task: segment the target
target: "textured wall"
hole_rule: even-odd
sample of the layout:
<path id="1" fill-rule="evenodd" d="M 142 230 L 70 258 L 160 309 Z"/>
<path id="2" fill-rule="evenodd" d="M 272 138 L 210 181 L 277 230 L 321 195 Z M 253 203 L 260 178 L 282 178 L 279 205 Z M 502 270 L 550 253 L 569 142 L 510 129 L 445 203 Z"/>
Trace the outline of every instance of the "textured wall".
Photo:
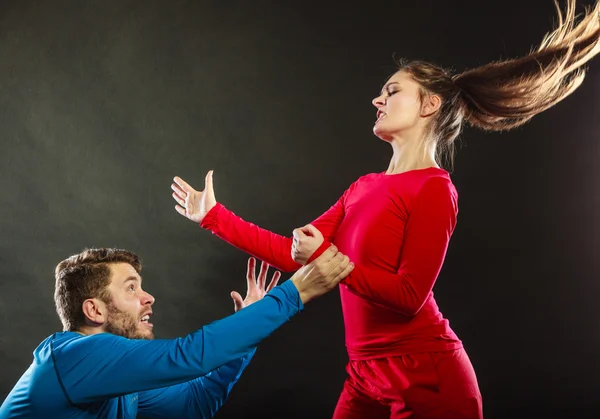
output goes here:
<path id="1" fill-rule="evenodd" d="M 331 2 L 155 1 L 4 1 L 0 3 L 0 396 L 4 398 L 31 361 L 31 352 L 43 338 L 61 328 L 52 302 L 54 265 L 85 247 L 116 246 L 138 252 L 144 261 L 144 287 L 157 298 L 154 320 L 157 337 L 177 337 L 233 312 L 229 291 L 244 291 L 246 256 L 176 214 L 170 194 L 171 177 L 179 175 L 201 189 L 206 171 L 214 168 L 217 199 L 250 221 L 285 235 L 319 215 L 361 174 L 385 170 L 391 150 L 370 133 L 376 114 L 370 102 L 394 67 L 392 56 L 431 60 L 458 70 L 527 52 L 552 25 L 553 5 L 548 1 L 371 2 L 360 7 Z M 513 133 L 485 134 L 466 128 L 453 177 L 460 195 L 460 219 L 435 293 L 442 310 L 463 340 L 478 374 L 488 418 L 513 417 L 524 408 L 551 417 L 598 417 L 600 331 L 596 306 L 600 269 L 596 250 L 600 244 L 598 162 L 600 62 L 596 60 L 583 87 L 568 99 Z M 295 417 L 328 418 L 344 381 L 345 350 L 338 294 L 334 292 L 317 301 L 263 344 L 218 417 Z"/>

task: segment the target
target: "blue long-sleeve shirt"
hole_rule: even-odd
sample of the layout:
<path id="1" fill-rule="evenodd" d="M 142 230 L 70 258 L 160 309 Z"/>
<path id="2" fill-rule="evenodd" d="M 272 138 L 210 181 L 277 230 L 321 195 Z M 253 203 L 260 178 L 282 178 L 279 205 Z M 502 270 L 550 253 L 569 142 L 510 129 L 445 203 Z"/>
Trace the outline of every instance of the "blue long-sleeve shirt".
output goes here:
<path id="1" fill-rule="evenodd" d="M 304 308 L 297 289 L 290 280 L 273 289 L 261 300 L 228 317 L 212 323 L 183 338 L 156 340 L 133 340 L 106 333 L 84 336 L 74 332 L 56 333 L 45 339 L 35 350 L 33 363 L 20 379 L 0 407 L 0 419 L 17 418 L 74 418 L 81 419 L 104 418 L 135 419 L 137 414 L 150 418 L 210 418 L 225 401 L 231 389 L 252 357 L 257 344 Z"/>

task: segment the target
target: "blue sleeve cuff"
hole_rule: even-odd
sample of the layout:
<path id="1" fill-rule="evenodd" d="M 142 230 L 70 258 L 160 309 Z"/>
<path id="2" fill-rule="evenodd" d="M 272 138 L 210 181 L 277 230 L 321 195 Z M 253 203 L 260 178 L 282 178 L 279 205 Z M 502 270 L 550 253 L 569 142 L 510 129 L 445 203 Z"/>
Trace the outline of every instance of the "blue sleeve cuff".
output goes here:
<path id="1" fill-rule="evenodd" d="M 298 309 L 298 313 L 304 309 L 304 305 L 300 297 L 300 295 L 295 285 L 291 280 L 286 280 L 283 284 L 279 286 L 274 288 L 270 293 L 282 299 L 284 299 L 291 303 L 294 307 Z"/>

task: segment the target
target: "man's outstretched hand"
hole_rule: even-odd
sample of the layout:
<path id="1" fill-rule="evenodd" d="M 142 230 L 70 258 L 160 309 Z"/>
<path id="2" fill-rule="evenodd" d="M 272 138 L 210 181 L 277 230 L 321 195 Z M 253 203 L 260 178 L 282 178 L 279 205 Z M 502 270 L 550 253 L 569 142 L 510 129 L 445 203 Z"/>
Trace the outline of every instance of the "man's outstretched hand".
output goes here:
<path id="1" fill-rule="evenodd" d="M 275 271 L 268 286 L 266 286 L 266 282 L 269 266 L 266 262 L 261 262 L 261 269 L 257 278 L 255 273 L 256 265 L 256 258 L 250 257 L 248 261 L 247 270 L 247 293 L 244 300 L 239 293 L 234 290 L 231 294 L 231 298 L 233 299 L 236 312 L 253 303 L 260 300 L 272 289 L 276 286 L 280 278 L 281 274 L 279 271 Z"/>

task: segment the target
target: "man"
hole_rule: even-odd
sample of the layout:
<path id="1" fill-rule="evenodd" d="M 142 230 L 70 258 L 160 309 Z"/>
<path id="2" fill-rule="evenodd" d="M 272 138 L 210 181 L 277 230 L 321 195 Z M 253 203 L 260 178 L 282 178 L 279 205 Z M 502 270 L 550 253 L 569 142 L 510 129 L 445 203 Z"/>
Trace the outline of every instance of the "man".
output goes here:
<path id="1" fill-rule="evenodd" d="M 299 270 L 286 282 L 277 287 L 277 274 L 265 292 L 266 269 L 263 264 L 257 285 L 254 275 L 254 259 L 250 260 L 248 268 L 249 289 L 245 301 L 236 293 L 232 293 L 237 313 L 205 326 L 183 338 L 154 340 L 150 320 L 154 298 L 142 289 L 141 264 L 136 254 L 120 249 L 88 249 L 61 262 L 56 269 L 55 304 L 65 330 L 45 339 L 34 352 L 34 360 L 0 407 L 0 419 L 17 418 L 135 418 L 138 414 L 148 418 L 211 418 L 223 403 L 253 355 L 257 344 L 303 309 L 305 303 L 333 289 L 354 268 L 350 261 L 333 246 L 313 262 Z"/>

